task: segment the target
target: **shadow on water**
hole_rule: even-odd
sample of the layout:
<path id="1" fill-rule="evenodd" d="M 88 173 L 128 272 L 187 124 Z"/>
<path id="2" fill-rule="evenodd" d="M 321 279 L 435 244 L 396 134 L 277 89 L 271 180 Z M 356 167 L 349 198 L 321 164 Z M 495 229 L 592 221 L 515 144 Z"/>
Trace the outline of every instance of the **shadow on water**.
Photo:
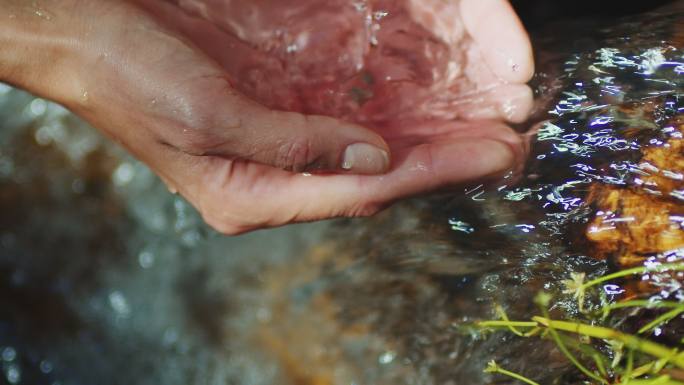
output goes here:
<path id="1" fill-rule="evenodd" d="M 234 238 L 220 237 L 205 227 L 195 212 L 180 198 L 170 195 L 153 175 L 63 109 L 7 87 L 0 88 L 0 210 L 0 384 L 311 384 L 427 384 L 444 385 L 506 383 L 481 373 L 488 360 L 546 384 L 579 384 L 584 380 L 551 342 L 499 333 L 481 335 L 466 328 L 476 320 L 497 318 L 493 305 L 501 305 L 511 318 L 526 319 L 538 310 L 531 299 L 541 290 L 556 294 L 552 317 L 582 317 L 573 296 L 563 293 L 562 281 L 575 271 L 593 278 L 615 269 L 683 260 L 681 252 L 684 161 L 682 147 L 684 13 L 670 12 L 613 21 L 557 23 L 535 36 L 540 70 L 533 81 L 539 101 L 535 119 L 538 134 L 521 182 L 469 187 L 465 192 L 405 202 L 373 218 L 296 226 Z M 660 297 L 684 302 L 681 278 L 664 273 L 641 280 L 624 280 L 606 289 L 604 299 Z M 610 321 L 628 331 L 637 328 L 654 314 L 626 312 Z M 652 337 L 670 346 L 678 344 L 683 325 L 678 319 Z"/>

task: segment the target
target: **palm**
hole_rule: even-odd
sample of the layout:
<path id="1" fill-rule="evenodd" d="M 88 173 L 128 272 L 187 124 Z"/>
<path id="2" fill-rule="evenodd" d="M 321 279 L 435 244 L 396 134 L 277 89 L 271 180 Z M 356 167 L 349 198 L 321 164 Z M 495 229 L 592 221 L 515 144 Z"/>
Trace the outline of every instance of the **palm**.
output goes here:
<path id="1" fill-rule="evenodd" d="M 383 176 L 323 175 L 303 176 L 254 163 L 221 159 L 208 159 L 203 170 L 203 195 L 245 197 L 245 202 L 264 201 L 261 218 L 254 220 L 262 225 L 278 225 L 292 221 L 309 220 L 341 215 L 361 215 L 373 212 L 392 200 L 447 185 L 485 176 L 491 163 L 511 162 L 511 150 L 521 156 L 521 139 L 501 121 L 523 121 L 531 105 L 531 91 L 523 84 L 531 74 L 532 62 L 526 37 L 504 0 L 491 1 L 498 4 L 492 12 L 500 23 L 488 22 L 508 31 L 502 38 L 468 20 L 479 12 L 478 0 L 461 0 L 470 4 L 463 14 L 452 15 L 456 20 L 452 25 L 434 17 L 447 11 L 430 12 L 429 7 L 436 7 L 444 1 L 416 1 L 416 16 L 426 30 L 448 41 L 449 57 L 460 59 L 458 73 L 442 73 L 426 84 L 418 75 L 430 71 L 430 63 L 420 63 L 418 70 L 414 59 L 408 76 L 395 62 L 383 62 L 383 57 L 367 65 L 375 79 L 406 76 L 414 82 L 372 82 L 359 96 L 374 95 L 366 100 L 344 100 L 359 97 L 334 87 L 354 87 L 358 79 L 344 78 L 346 82 L 321 82 L 309 88 L 288 81 L 279 57 L 261 49 L 258 38 L 243 34 L 239 40 L 216 11 L 205 11 L 205 17 L 198 17 L 176 6 L 154 0 L 136 0 L 151 10 L 155 18 L 190 41 L 223 68 L 233 84 L 242 92 L 271 108 L 328 115 L 355 121 L 376 130 L 390 145 L 393 161 L 390 173 Z M 221 0 L 179 1 L 183 4 L 207 3 L 209 7 L 227 3 Z M 326 50 L 314 50 L 310 60 L 323 60 Z M 272 214 L 284 205 L 290 205 L 290 210 L 274 218 Z M 346 69 L 343 65 L 320 75 L 328 77 Z M 400 50 L 390 46 L 398 39 L 388 36 L 386 51 Z M 340 100 L 324 100 L 327 94 L 343 95 Z M 253 69 L 257 67 L 263 69 L 255 81 Z M 241 208 L 234 208 L 231 215 L 239 215 Z M 214 218 L 213 223 L 225 222 L 225 218 Z M 303 62 L 301 68 L 318 68 Z M 270 0 L 260 0 L 253 3 L 268 3 Z M 419 45 L 427 39 L 417 39 Z"/>

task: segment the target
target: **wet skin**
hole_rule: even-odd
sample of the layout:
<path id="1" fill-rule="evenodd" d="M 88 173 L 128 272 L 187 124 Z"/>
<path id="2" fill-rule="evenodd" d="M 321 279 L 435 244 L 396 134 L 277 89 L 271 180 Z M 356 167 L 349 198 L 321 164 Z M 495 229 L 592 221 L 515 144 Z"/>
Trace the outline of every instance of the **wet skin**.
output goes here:
<path id="1" fill-rule="evenodd" d="M 329 117 L 267 108 L 239 92 L 227 68 L 239 58 L 230 56 L 219 43 L 232 37 L 228 31 L 169 2 L 150 0 L 122 1 L 46 0 L 27 2 L 20 0 L 0 0 L 0 79 L 66 106 L 146 162 L 168 185 L 195 205 L 208 223 L 223 233 L 236 234 L 264 227 L 343 216 L 370 215 L 398 199 L 474 179 L 498 175 L 520 164 L 525 155 L 525 143 L 503 122 L 507 119 L 520 120 L 493 108 L 505 104 L 498 92 L 489 93 L 454 119 L 413 121 L 409 124 L 370 124 L 365 126 Z M 461 0 L 455 8 L 454 25 L 463 29 L 463 36 L 449 43 L 468 50 L 470 70 L 460 80 L 472 90 L 499 84 L 506 90 L 528 81 L 534 69 L 530 46 L 524 30 L 506 1 Z M 439 22 L 423 22 L 435 36 L 449 36 L 449 29 Z M 513 96 L 524 112 L 527 101 L 524 89 Z M 414 11 L 418 20 L 432 14 L 428 8 Z M 488 113 L 477 114 L 480 107 Z M 301 171 L 316 170 L 312 175 Z"/>

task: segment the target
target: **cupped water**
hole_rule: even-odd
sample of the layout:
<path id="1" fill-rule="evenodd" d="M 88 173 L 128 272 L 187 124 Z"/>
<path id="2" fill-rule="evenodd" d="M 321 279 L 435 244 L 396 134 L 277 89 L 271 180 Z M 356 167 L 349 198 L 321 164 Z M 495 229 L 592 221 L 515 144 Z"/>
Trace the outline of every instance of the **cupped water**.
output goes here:
<path id="1" fill-rule="evenodd" d="M 222 237 L 207 228 L 183 198 L 171 195 L 148 170 L 62 108 L 5 86 L 0 89 L 0 302 L 0 384 L 235 384 L 246 385 L 431 384 L 438 385 L 516 383 L 496 369 L 503 368 L 544 384 L 618 383 L 658 359 L 662 368 L 644 368 L 641 377 L 654 373 L 682 383 L 682 355 L 670 349 L 682 348 L 684 288 L 681 267 L 684 260 L 684 12 L 669 10 L 615 21 L 559 23 L 537 34 L 538 71 L 533 82 L 538 102 L 532 120 L 522 128 L 532 127 L 530 160 L 522 176 L 399 204 L 374 218 L 301 225 L 234 238 Z M 608 328 L 624 333 L 588 337 L 598 329 L 582 329 L 581 338 L 545 326 L 549 318 L 577 324 Z M 523 321 L 512 329 L 491 328 L 480 322 Z M 574 355 L 594 379 L 566 358 L 563 347 Z M 625 271 L 629 273 L 589 286 L 593 279 Z"/>

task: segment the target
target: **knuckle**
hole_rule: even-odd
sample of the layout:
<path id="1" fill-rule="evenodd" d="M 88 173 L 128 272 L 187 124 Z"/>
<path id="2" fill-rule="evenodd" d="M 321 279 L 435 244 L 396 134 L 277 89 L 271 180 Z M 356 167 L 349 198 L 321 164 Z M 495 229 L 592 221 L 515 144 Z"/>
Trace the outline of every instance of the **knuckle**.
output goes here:
<path id="1" fill-rule="evenodd" d="M 368 203 L 362 204 L 351 208 L 347 214 L 348 217 L 368 217 L 373 216 L 377 214 L 385 208 L 385 205 L 374 203 Z"/>
<path id="2" fill-rule="evenodd" d="M 225 218 L 218 217 L 214 215 L 204 215 L 203 213 L 203 218 L 206 223 L 215 230 L 220 233 L 226 235 L 239 235 L 247 232 L 253 229 L 244 225 L 235 223 L 232 221 Z"/>
<path id="3" fill-rule="evenodd" d="M 218 147 L 223 144 L 223 140 L 208 129 L 204 127 L 200 126 L 189 127 L 185 126 L 178 135 L 176 135 L 175 143 L 171 143 L 182 151 L 191 155 L 203 156 L 213 154 Z"/>
<path id="4" fill-rule="evenodd" d="M 307 138 L 294 138 L 282 143 L 278 144 L 276 153 L 275 164 L 276 167 L 291 171 L 298 172 L 302 171 L 308 168 L 315 160 L 312 154 L 312 142 Z"/>
<path id="5" fill-rule="evenodd" d="M 255 230 L 266 227 L 266 222 L 260 219 L 259 213 L 255 211 L 255 207 L 248 204 L 238 204 L 218 198 L 212 196 L 203 200 L 204 204 L 200 204 L 198 209 L 205 223 L 220 233 L 233 236 L 243 234 Z"/>
<path id="6" fill-rule="evenodd" d="M 207 194 L 206 191 L 201 191 L 199 200 L 196 206 L 205 223 L 218 232 L 227 235 L 237 235 L 248 231 L 245 225 L 234 219 L 239 217 L 234 214 L 235 208 L 229 203 L 219 205 L 218 202 L 212 194 Z"/>
<path id="7" fill-rule="evenodd" d="M 238 131 L 242 126 L 242 119 L 229 107 L 221 109 L 211 107 L 216 105 L 210 99 L 227 99 L 226 93 L 230 91 L 221 83 L 208 83 L 205 87 L 201 87 L 201 92 L 195 91 L 195 93 L 179 101 L 173 106 L 174 126 L 169 143 L 184 152 L 193 155 L 215 155 L 220 148 L 225 148 L 228 141 L 235 141 L 238 137 Z"/>

